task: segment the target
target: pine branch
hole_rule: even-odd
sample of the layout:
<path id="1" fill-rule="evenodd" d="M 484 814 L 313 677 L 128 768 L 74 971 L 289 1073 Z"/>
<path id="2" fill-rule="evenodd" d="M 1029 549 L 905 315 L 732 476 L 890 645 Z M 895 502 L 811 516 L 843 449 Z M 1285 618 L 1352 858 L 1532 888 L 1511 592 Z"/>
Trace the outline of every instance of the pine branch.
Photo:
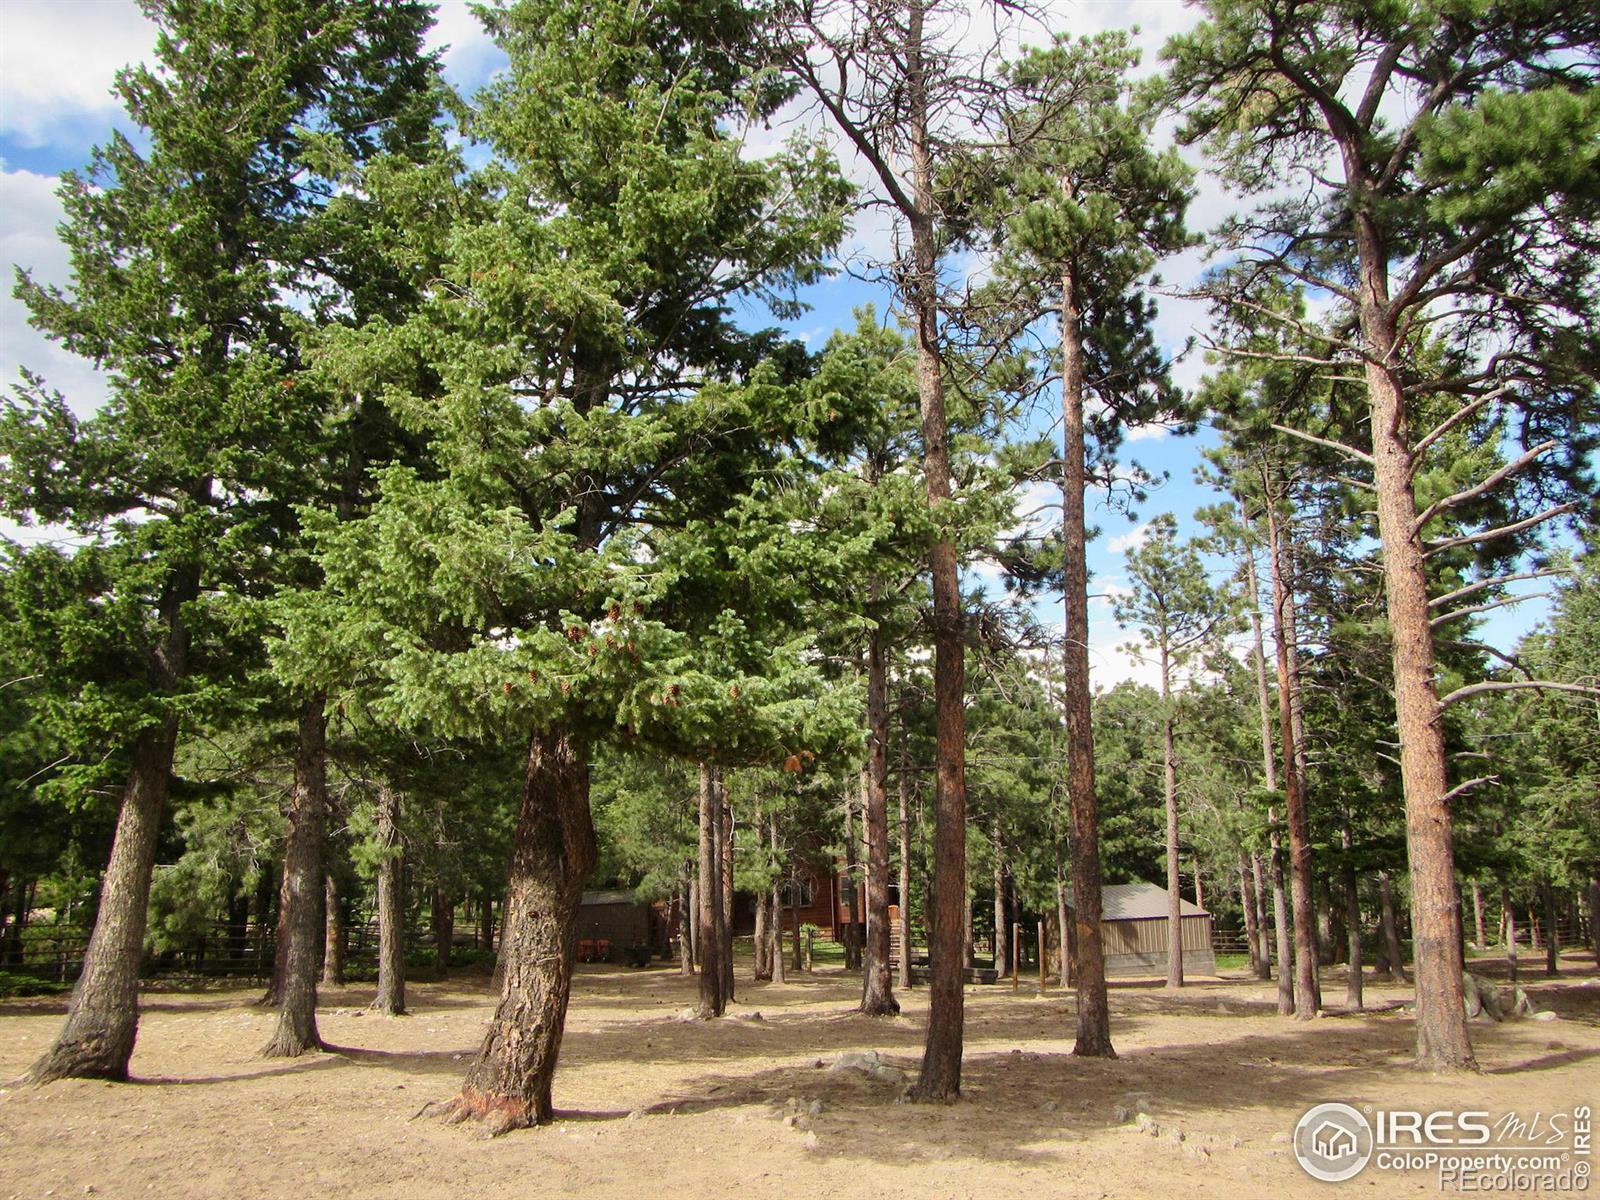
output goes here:
<path id="1" fill-rule="evenodd" d="M 1545 592 L 1512 596 L 1446 613 L 1430 619 L 1430 627 L 1435 628 L 1473 614 L 1523 602 L 1530 599 L 1545 598 L 1554 593 Z"/>
<path id="2" fill-rule="evenodd" d="M 1366 452 L 1334 440 L 1322 438 L 1291 427 L 1273 423 L 1270 428 L 1278 431 L 1336 451 L 1370 466 L 1375 465 L 1373 456 Z"/>
<path id="3" fill-rule="evenodd" d="M 1550 690 L 1600 697 L 1600 686 L 1585 684 L 1574 684 L 1542 680 L 1524 680 L 1520 681 L 1488 681 L 1464 686 L 1453 691 L 1439 700 L 1439 708 L 1441 712 L 1452 704 L 1479 694 L 1525 690 L 1545 691 Z"/>
<path id="4" fill-rule="evenodd" d="M 1479 533 L 1466 535 L 1426 544 L 1425 558 L 1454 547 L 1494 540 L 1520 532 L 1578 508 L 1578 501 L 1558 505 L 1526 519 Z"/>
<path id="5" fill-rule="evenodd" d="M 1469 584 L 1433 599 L 1429 603 L 1429 607 L 1438 607 L 1488 588 L 1506 583 L 1547 577 L 1557 575 L 1571 575 L 1570 569 L 1565 568 L 1547 568 L 1533 571 L 1502 575 Z"/>
<path id="6" fill-rule="evenodd" d="M 1519 471 L 1541 455 L 1558 445 L 1557 439 L 1550 439 L 1533 448 L 1517 459 L 1499 469 L 1475 486 L 1442 498 L 1430 505 L 1413 522 L 1412 535 L 1418 534 L 1437 514 L 1467 502 L 1487 492 L 1511 475 Z"/>

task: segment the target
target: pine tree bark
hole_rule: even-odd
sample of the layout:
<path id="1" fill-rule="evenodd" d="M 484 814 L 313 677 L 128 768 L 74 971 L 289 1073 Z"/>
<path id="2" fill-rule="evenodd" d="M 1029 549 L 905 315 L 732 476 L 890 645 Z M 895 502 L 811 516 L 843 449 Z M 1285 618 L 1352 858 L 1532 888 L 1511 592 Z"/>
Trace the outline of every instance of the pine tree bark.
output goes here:
<path id="1" fill-rule="evenodd" d="M 1005 888 L 1005 845 L 999 819 L 997 815 L 993 820 L 991 836 L 994 861 L 993 876 L 993 902 L 992 947 L 995 970 L 1005 974 L 1009 960 L 1008 943 L 1008 923 Z"/>
<path id="2" fill-rule="evenodd" d="M 325 698 L 319 694 L 305 701 L 300 710 L 288 842 L 285 855 L 283 897 L 284 911 L 279 927 L 284 940 L 278 1021 L 275 1033 L 261 1053 L 267 1057 L 294 1057 L 322 1047 L 316 1024 L 317 983 L 320 970 L 319 933 L 324 921 L 324 858 L 327 810 Z"/>
<path id="3" fill-rule="evenodd" d="M 1184 985 L 1183 966 L 1180 855 L 1174 723 L 1170 682 L 1170 660 L 1164 631 L 1160 638 L 1161 697 L 1163 710 L 1163 769 L 1166 827 L 1166 850 L 1168 917 L 1167 989 L 1177 989 Z"/>
<path id="4" fill-rule="evenodd" d="M 733 959 L 734 889 L 734 825 L 732 807 L 728 795 L 722 769 L 714 770 L 714 783 L 720 819 L 718 849 L 720 859 L 718 925 L 723 1008 L 735 1001 L 735 985 Z"/>
<path id="5" fill-rule="evenodd" d="M 430 908 L 430 921 L 435 947 L 436 969 L 439 979 L 447 978 L 454 937 L 454 900 L 442 887 L 436 886 L 432 892 Z"/>
<path id="6" fill-rule="evenodd" d="M 346 925 L 342 909 L 336 873 L 330 868 L 324 872 L 324 940 L 321 985 L 325 987 L 344 986 L 345 980 L 346 940 L 347 936 Z"/>
<path id="7" fill-rule="evenodd" d="M 1378 874 L 1380 894 L 1380 921 L 1390 979 L 1405 982 L 1404 957 L 1399 932 L 1390 873 L 1382 869 Z"/>
<path id="8" fill-rule="evenodd" d="M 1269 805 L 1267 814 L 1269 830 L 1269 873 L 1273 907 L 1272 926 L 1275 937 L 1279 1015 L 1293 1015 L 1295 1008 L 1292 971 L 1291 931 L 1285 892 L 1281 839 L 1275 807 Z M 1245 560 L 1249 612 L 1252 629 L 1252 660 L 1256 679 L 1264 780 L 1269 791 L 1277 792 L 1278 783 L 1264 645 L 1263 624 L 1259 601 L 1260 589 L 1254 554 L 1247 548 Z M 1270 960 L 1263 934 L 1263 961 Z M 1269 536 L 1267 552 L 1272 553 L 1272 540 Z"/>
<path id="9" fill-rule="evenodd" d="M 704 1019 L 722 1016 L 725 1010 L 725 998 L 722 988 L 720 874 L 720 815 L 711 767 L 703 762 L 699 770 L 699 814 L 698 887 L 699 927 L 697 938 L 699 977 L 699 999 L 698 1016 Z"/>
<path id="10" fill-rule="evenodd" d="M 1600 965 L 1600 877 L 1591 877 L 1588 887 L 1589 925 L 1590 939 L 1596 962 Z"/>
<path id="11" fill-rule="evenodd" d="M 377 993 L 369 1009 L 389 1015 L 402 1015 L 406 1012 L 405 989 L 405 901 L 403 848 L 399 828 L 399 796 L 387 782 L 380 780 L 378 787 L 376 828 L 380 854 L 377 883 L 378 961 Z"/>
<path id="12" fill-rule="evenodd" d="M 964 620 L 956 543 L 941 535 L 930 548 L 930 566 L 933 600 L 935 739 L 936 748 L 933 917 L 930 944 L 930 1012 L 920 1073 L 911 1095 L 921 1101 L 950 1102 L 960 1095 L 964 1016 L 962 946 L 969 927 L 966 888 L 965 670 Z M 950 434 L 945 405 L 939 308 L 935 219 L 938 210 L 933 169 L 928 67 L 922 51 L 927 0 L 910 0 L 907 4 L 904 73 L 913 211 L 907 214 L 912 244 L 912 262 L 906 290 L 915 329 L 925 487 L 929 508 L 939 510 L 951 497 Z"/>
<path id="13" fill-rule="evenodd" d="M 1294 930 L 1294 991 L 1295 1017 L 1302 1020 L 1314 1018 L 1320 1005 L 1313 910 L 1311 844 L 1302 788 L 1292 706 L 1290 653 L 1289 648 L 1296 635 L 1292 600 L 1286 582 L 1285 548 L 1274 510 L 1270 502 L 1267 508 L 1268 534 L 1274 605 L 1274 626 L 1278 674 L 1279 710 L 1282 751 L 1280 770 L 1284 781 L 1290 845 L 1290 885 Z"/>
<path id="14" fill-rule="evenodd" d="M 678 920 L 680 973 L 685 976 L 694 975 L 695 968 L 693 931 L 692 933 L 693 893 L 689 864 L 685 863 L 680 879 L 678 894 Z"/>
<path id="15" fill-rule="evenodd" d="M 1548 881 L 1543 881 L 1540 886 L 1541 904 L 1546 932 L 1545 944 L 1546 952 L 1546 975 L 1552 977 L 1558 976 L 1559 970 L 1560 938 L 1557 917 L 1554 890 Z"/>
<path id="16" fill-rule="evenodd" d="M 1431 1070 L 1476 1070 L 1464 1006 L 1463 963 L 1442 715 L 1436 684 L 1435 650 L 1423 546 L 1414 489 L 1417 462 L 1412 450 L 1406 399 L 1397 370 L 1401 339 L 1388 288 L 1389 254 L 1369 198 L 1370 184 L 1356 146 L 1344 145 L 1345 163 L 1360 279 L 1358 312 L 1363 343 L 1380 539 L 1393 665 L 1393 677 L 1411 882 L 1418 1063 Z"/>
<path id="17" fill-rule="evenodd" d="M 513 849 L 503 927 L 502 961 L 504 976 L 496 1012 L 459 1095 L 443 1110 L 447 1120 L 483 1119 L 493 1134 L 549 1122 L 553 1117 L 552 1088 L 568 1005 L 575 952 L 576 919 L 586 879 L 596 860 L 596 842 L 589 797 L 590 771 L 586 755 L 567 729 L 559 726 L 533 735 Z"/>
<path id="18" fill-rule="evenodd" d="M 1353 840 L 1348 820 L 1340 832 L 1345 861 L 1341 869 L 1346 929 L 1348 944 L 1348 967 L 1346 1008 L 1356 1010 L 1363 1008 L 1363 962 L 1361 938 L 1361 915 L 1357 877 L 1354 864 L 1351 860 Z"/>
<path id="19" fill-rule="evenodd" d="M 1063 701 L 1067 735 L 1067 780 L 1071 827 L 1069 849 L 1072 886 L 1071 933 L 1063 924 L 1077 1000 L 1077 1028 L 1073 1055 L 1113 1058 L 1102 934 L 1101 871 L 1089 670 L 1085 495 L 1087 486 L 1085 419 L 1085 364 L 1082 340 L 1082 312 L 1073 271 L 1069 268 L 1062 272 L 1061 310 L 1063 437 Z"/>
<path id="20" fill-rule="evenodd" d="M 865 774 L 863 824 L 866 847 L 865 898 L 866 930 L 861 1011 L 870 1016 L 898 1015 L 900 1006 L 893 992 L 890 963 L 888 820 L 888 750 L 889 726 L 888 665 L 881 625 L 869 633 L 867 660 L 867 702 L 868 756 Z M 874 581 L 872 592 L 882 590 Z"/>
<path id="21" fill-rule="evenodd" d="M 847 886 L 839 890 L 849 896 L 850 912 L 846 921 L 841 908 L 841 928 L 835 931 L 836 938 L 843 945 L 846 971 L 862 969 L 862 945 L 856 938 L 859 932 L 856 917 L 861 905 L 863 889 L 856 848 L 853 795 L 847 783 L 842 800 L 844 828 L 845 880 Z M 864 767 L 860 784 L 864 795 L 866 785 Z"/>
<path id="22" fill-rule="evenodd" d="M 1476 881 L 1471 884 L 1474 914 L 1474 948 L 1477 953 L 1482 953 L 1486 946 L 1486 934 L 1484 916 L 1482 889 L 1480 882 Z"/>
<path id="23" fill-rule="evenodd" d="M 143 955 L 149 895 L 162 815 L 166 804 L 179 727 L 176 715 L 141 730 L 134 740 L 129 775 L 123 791 L 108 863 L 101 885 L 99 906 L 79 977 L 72 992 L 66 1023 L 50 1049 L 33 1064 L 26 1077 L 36 1085 L 62 1078 L 126 1079 L 139 1023 L 138 977 Z M 164 632 L 148 661 L 151 684 L 163 691 L 172 692 L 186 675 L 190 638 L 182 607 L 199 596 L 199 570 L 185 566 L 174 571 L 164 587 L 158 609 Z"/>
<path id="24" fill-rule="evenodd" d="M 1508 981 L 1514 984 L 1518 981 L 1519 957 L 1515 911 L 1506 892 L 1503 888 L 1501 894 L 1503 919 L 1505 928 L 1505 952 Z"/>
<path id="25" fill-rule="evenodd" d="M 82 971 L 73 991 L 66 1024 L 49 1051 L 33 1064 L 26 1078 L 36 1085 L 63 1078 L 127 1079 L 139 1020 L 138 989 L 150 885 L 162 811 L 165 803 L 177 734 L 177 720 L 172 719 L 142 732 L 136 739 L 129 778 L 125 786 L 95 924 L 86 952 Z"/>
<path id="26" fill-rule="evenodd" d="M 1251 974 L 1259 978 L 1266 978 L 1262 971 L 1260 932 L 1257 922 L 1257 896 L 1251 871 L 1250 856 L 1240 849 L 1238 869 L 1241 901 Z"/>
<path id="27" fill-rule="evenodd" d="M 754 958 L 753 977 L 757 982 L 771 980 L 769 923 L 770 899 L 765 890 L 756 896 L 753 954 Z"/>
<path id="28" fill-rule="evenodd" d="M 912 908 L 910 789 L 909 774 L 903 769 L 900 776 L 898 789 L 899 809 L 899 863 L 898 920 L 900 937 L 899 986 L 905 990 L 911 987 L 912 924 L 911 913 Z"/>
<path id="29" fill-rule="evenodd" d="M 786 983 L 786 970 L 783 940 L 785 918 L 780 888 L 775 881 L 772 891 L 772 907 L 773 913 L 771 959 L 774 983 Z M 770 848 L 774 863 L 782 870 L 778 816 L 775 812 L 770 819 Z"/>

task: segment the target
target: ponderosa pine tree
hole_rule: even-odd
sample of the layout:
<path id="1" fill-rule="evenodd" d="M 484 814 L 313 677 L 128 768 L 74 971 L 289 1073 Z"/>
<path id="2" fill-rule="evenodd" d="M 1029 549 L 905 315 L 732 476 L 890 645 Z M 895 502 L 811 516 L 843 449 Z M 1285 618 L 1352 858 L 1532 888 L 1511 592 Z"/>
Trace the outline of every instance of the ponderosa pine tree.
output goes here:
<path id="1" fill-rule="evenodd" d="M 321 526 L 327 586 L 293 617 L 283 658 L 336 683 L 362 663 L 377 713 L 405 727 L 483 740 L 527 739 L 529 750 L 505 911 L 499 1007 L 448 1118 L 483 1118 L 497 1131 L 546 1122 L 569 990 L 577 905 L 596 852 L 589 798 L 589 757 L 599 739 L 652 742 L 697 758 L 740 760 L 791 754 L 838 726 L 848 697 L 803 701 L 817 674 L 797 657 L 805 635 L 777 645 L 729 607 L 736 595 L 753 611 L 785 583 L 743 574 L 724 546 L 737 531 L 726 516 L 791 433 L 790 352 L 771 336 L 742 333 L 729 316 L 733 299 L 754 296 L 784 311 L 790 285 L 814 277 L 823 250 L 839 236 L 845 189 L 827 156 L 802 144 L 760 162 L 742 158 L 738 123 L 769 113 L 785 94 L 772 76 L 748 66 L 754 15 L 737 4 L 698 0 L 651 9 L 532 0 L 484 14 L 510 65 L 480 96 L 466 128 L 492 152 L 484 168 L 434 198 L 456 217 L 448 254 L 429 297 L 405 323 L 373 322 L 327 352 L 390 383 L 383 398 L 402 423 L 430 439 L 436 472 L 389 468 L 369 517 Z M 390 180 L 397 202 L 407 203 L 416 180 Z"/>
<path id="2" fill-rule="evenodd" d="M 101 410 L 83 419 L 40 384 L 19 392 L 1 432 L 8 512 L 108 536 L 125 565 L 111 585 L 125 597 L 140 596 L 147 612 L 138 636 L 147 696 L 138 718 L 123 729 L 131 762 L 94 933 L 61 1036 L 31 1072 L 37 1082 L 67 1076 L 125 1077 L 137 1029 L 137 985 L 156 842 L 181 721 L 204 704 L 211 684 L 192 651 L 215 588 L 250 578 L 294 494 L 301 459 L 288 442 L 308 410 L 297 390 L 298 336 L 307 320 L 290 296 L 322 268 L 304 233 L 325 199 L 309 143 L 353 159 L 374 153 L 388 136 L 387 123 L 425 69 L 416 49 L 429 12 L 422 4 L 349 0 L 244 0 L 227 4 L 147 3 L 157 29 L 157 68 L 139 66 L 120 72 L 116 88 L 147 149 L 120 135 L 96 152 L 86 172 L 65 174 L 61 191 L 74 281 L 66 292 L 21 277 L 18 290 L 38 328 L 107 371 L 112 396 Z M 307 811 L 315 806 L 315 752 L 306 755 Z"/>
<path id="3" fill-rule="evenodd" d="M 1591 7 L 1546 2 L 1461 4 L 1424 0 L 1382 6 L 1282 0 L 1211 0 L 1204 23 L 1169 45 L 1172 92 L 1188 101 L 1184 137 L 1207 140 L 1233 182 L 1256 190 L 1292 181 L 1285 195 L 1228 224 L 1223 239 L 1266 270 L 1296 278 L 1335 297 L 1351 316 L 1349 328 L 1312 333 L 1325 348 L 1316 359 L 1349 364 L 1365 378 L 1368 402 L 1366 429 L 1320 439 L 1370 470 L 1377 493 L 1410 858 L 1417 971 L 1417 1060 L 1433 1070 L 1474 1066 L 1463 1001 L 1461 941 L 1443 711 L 1486 685 L 1439 696 L 1435 678 L 1435 632 L 1427 578 L 1428 557 L 1461 546 L 1492 547 L 1574 509 L 1547 486 L 1514 487 L 1540 473 L 1548 483 L 1578 484 L 1594 431 L 1596 221 L 1600 211 L 1600 95 L 1591 48 L 1600 36 L 1600 19 Z M 1496 411 L 1516 413 L 1522 452 L 1503 468 L 1423 505 L 1414 484 L 1443 434 Z M 1503 524 L 1450 537 L 1426 538 L 1432 520 L 1509 482 L 1517 511 Z M 1429 339 L 1442 340 L 1448 352 L 1434 355 Z"/>
<path id="4" fill-rule="evenodd" d="M 1175 738 L 1178 710 L 1172 686 L 1175 673 L 1185 670 L 1218 637 L 1229 631 L 1233 598 L 1210 583 L 1194 543 L 1178 543 L 1176 521 L 1170 514 L 1161 514 L 1150 523 L 1145 541 L 1126 555 L 1131 593 L 1113 598 L 1115 617 L 1123 627 L 1135 626 L 1144 640 L 1130 649 L 1141 656 L 1153 650 L 1160 675 L 1162 750 L 1166 823 L 1166 869 L 1168 900 L 1168 987 L 1177 988 L 1183 985 L 1178 786 Z"/>
<path id="5" fill-rule="evenodd" d="M 1063 441 L 1061 457 L 1064 702 L 1068 731 L 1067 765 L 1078 1026 L 1074 1054 L 1113 1057 L 1101 940 L 1099 839 L 1090 705 L 1086 494 L 1090 483 L 1108 484 L 1126 427 L 1180 417 L 1181 403 L 1155 341 L 1147 278 L 1161 256 L 1182 249 L 1189 241 L 1182 222 L 1192 174 L 1173 152 L 1157 153 L 1150 143 L 1156 111 L 1132 98 L 1128 75 L 1139 59 L 1123 32 L 1087 39 L 1058 38 L 1052 48 L 1033 52 L 1012 67 L 1004 124 L 1008 152 L 998 156 L 986 208 L 996 211 L 1001 254 L 996 280 L 981 303 L 998 307 L 1000 320 L 1022 330 L 1054 314 L 1058 318 Z"/>

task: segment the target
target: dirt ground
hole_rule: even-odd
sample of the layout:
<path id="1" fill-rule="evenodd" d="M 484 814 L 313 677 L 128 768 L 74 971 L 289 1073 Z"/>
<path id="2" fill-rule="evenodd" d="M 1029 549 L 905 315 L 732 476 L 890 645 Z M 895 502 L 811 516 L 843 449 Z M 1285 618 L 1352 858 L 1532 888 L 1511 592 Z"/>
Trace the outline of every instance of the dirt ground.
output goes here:
<path id="1" fill-rule="evenodd" d="M 324 994 L 320 1031 L 338 1051 L 291 1061 L 258 1059 L 274 1018 L 251 1004 L 255 992 L 156 992 L 148 997 L 129 1085 L 77 1081 L 0 1089 L 0 1197 L 322 1198 L 559 1197 L 985 1197 L 1228 1197 L 1325 1195 L 1339 1187 L 1374 1197 L 1438 1194 L 1434 1176 L 1364 1173 L 1346 1185 L 1319 1184 L 1301 1172 L 1287 1144 L 1298 1115 L 1325 1099 L 1387 1107 L 1561 1110 L 1600 1099 L 1600 986 L 1592 959 L 1571 957 L 1560 980 L 1533 979 L 1529 991 L 1560 1019 L 1473 1026 L 1482 1075 L 1434 1078 L 1409 1068 L 1414 1024 L 1401 1008 L 1407 988 L 1368 986 L 1369 1013 L 1297 1022 L 1275 1016 L 1272 986 L 1245 979 L 1205 979 L 1173 996 L 1153 982 L 1113 984 L 1115 1062 L 1072 1059 L 1073 999 L 1052 989 L 1040 997 L 1036 981 L 968 989 L 963 1102 L 950 1107 L 898 1104 L 895 1084 L 818 1068 L 844 1052 L 874 1050 L 915 1074 L 926 1016 L 926 988 L 912 990 L 902 1018 L 876 1021 L 850 1011 L 860 978 L 822 970 L 786 985 L 752 984 L 743 963 L 731 1020 L 684 1021 L 692 984 L 670 968 L 579 967 L 556 1087 L 557 1123 L 496 1138 L 413 1114 L 454 1092 L 492 1008 L 485 978 L 408 985 L 412 1015 L 390 1019 L 362 1012 L 371 988 L 353 987 Z M 14 1080 L 55 1036 L 64 1006 L 59 999 L 0 1003 L 0 1080 Z M 1323 980 L 1329 1005 L 1343 1000 L 1342 974 L 1332 969 Z M 1116 1119 L 1143 1101 L 1154 1131 Z"/>

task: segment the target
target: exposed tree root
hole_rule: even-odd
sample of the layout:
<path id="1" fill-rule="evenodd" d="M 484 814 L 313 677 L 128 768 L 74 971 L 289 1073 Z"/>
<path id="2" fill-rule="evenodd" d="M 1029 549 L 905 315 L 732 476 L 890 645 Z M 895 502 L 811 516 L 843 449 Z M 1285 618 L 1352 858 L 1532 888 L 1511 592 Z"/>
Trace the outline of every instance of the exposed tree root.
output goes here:
<path id="1" fill-rule="evenodd" d="M 497 1137 L 514 1130 L 550 1123 L 553 1114 L 547 1111 L 540 1114 L 531 1103 L 519 1098 L 491 1095 L 470 1089 L 465 1089 L 450 1100 L 432 1102 L 424 1106 L 412 1119 L 425 1116 L 439 1119 L 448 1125 L 458 1125 L 471 1121 L 481 1122 L 488 1136 Z"/>
<path id="2" fill-rule="evenodd" d="M 892 996 L 885 999 L 881 999 L 871 1002 L 864 1002 L 860 1010 L 862 1014 L 871 1017 L 897 1017 L 901 1011 L 899 1003 Z"/>
<path id="3" fill-rule="evenodd" d="M 120 1082 L 128 1080 L 126 1059 L 113 1060 L 102 1039 L 94 1039 L 59 1042 L 35 1062 L 21 1079 L 22 1084 L 39 1086 L 63 1079 L 100 1079 Z"/>
<path id="4" fill-rule="evenodd" d="M 329 1048 L 318 1036 L 308 1040 L 302 1040 L 280 1029 L 260 1052 L 260 1056 L 266 1058 L 292 1058 L 315 1052 L 326 1052 Z"/>

